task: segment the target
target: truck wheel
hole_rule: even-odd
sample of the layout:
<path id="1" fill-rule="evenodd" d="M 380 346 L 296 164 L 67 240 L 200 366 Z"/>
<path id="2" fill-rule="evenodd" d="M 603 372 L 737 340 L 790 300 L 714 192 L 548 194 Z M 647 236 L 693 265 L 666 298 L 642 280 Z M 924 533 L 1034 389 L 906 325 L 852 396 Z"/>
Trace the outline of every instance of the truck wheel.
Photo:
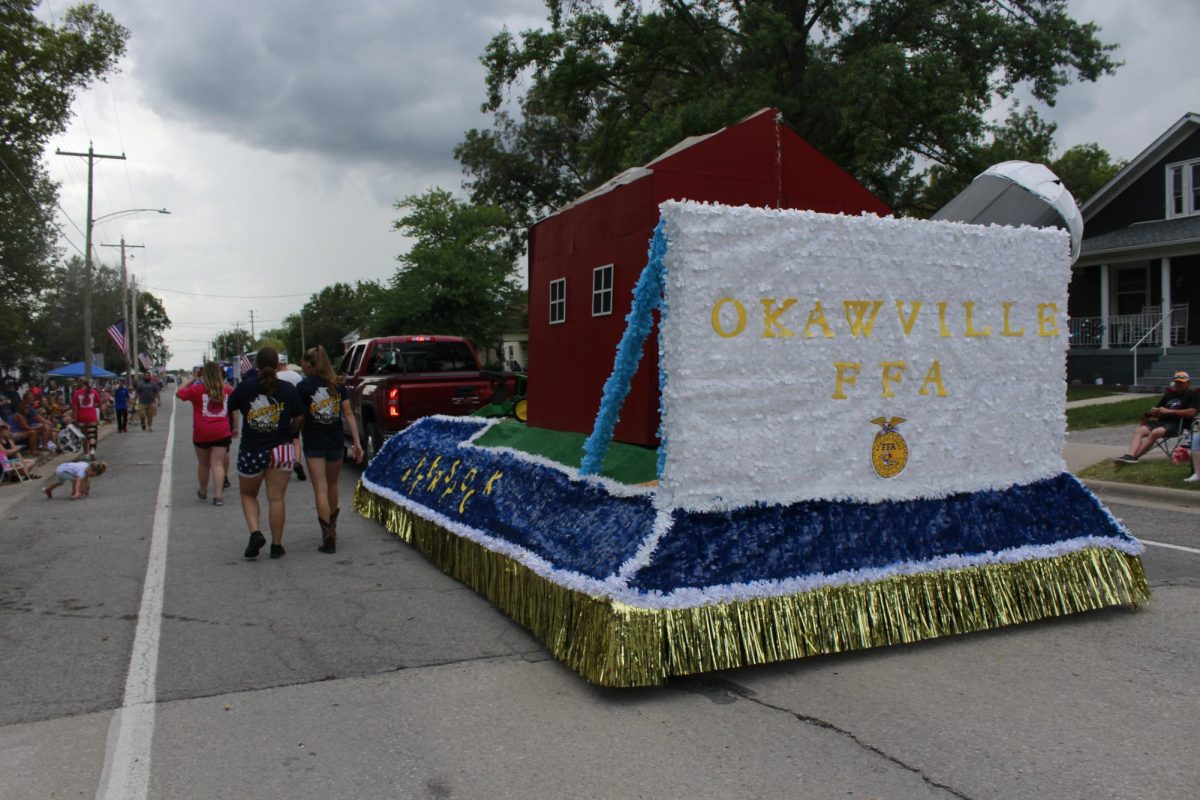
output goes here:
<path id="1" fill-rule="evenodd" d="M 366 425 L 366 433 L 364 445 L 363 467 L 370 463 L 378 453 L 383 441 L 382 436 L 376 424 L 372 422 Z"/>

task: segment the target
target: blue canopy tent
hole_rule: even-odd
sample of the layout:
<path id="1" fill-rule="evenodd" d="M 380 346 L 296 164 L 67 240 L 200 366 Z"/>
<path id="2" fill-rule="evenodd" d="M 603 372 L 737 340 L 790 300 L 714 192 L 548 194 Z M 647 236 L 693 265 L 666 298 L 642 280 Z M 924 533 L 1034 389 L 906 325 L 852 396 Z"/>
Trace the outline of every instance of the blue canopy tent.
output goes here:
<path id="1" fill-rule="evenodd" d="M 83 376 L 85 364 L 81 361 L 64 365 L 48 372 L 47 376 L 51 377 L 72 378 L 78 378 Z M 93 366 L 92 373 L 92 378 L 114 378 L 119 376 L 101 367 Z"/>

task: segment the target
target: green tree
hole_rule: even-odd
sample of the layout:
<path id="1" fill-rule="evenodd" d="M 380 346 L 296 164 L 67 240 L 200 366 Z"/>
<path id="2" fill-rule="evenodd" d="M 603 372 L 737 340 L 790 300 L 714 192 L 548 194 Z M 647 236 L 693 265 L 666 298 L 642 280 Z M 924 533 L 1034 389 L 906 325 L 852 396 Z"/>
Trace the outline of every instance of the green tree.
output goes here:
<path id="1" fill-rule="evenodd" d="M 397 258 L 401 263 L 372 321 L 373 331 L 390 334 L 410 333 L 464 335 L 478 346 L 497 347 L 503 330 L 508 326 L 520 291 L 507 235 L 509 216 L 496 206 L 474 206 L 455 199 L 444 189 L 434 188 L 421 195 L 411 195 L 396 203 L 396 209 L 408 212 L 394 223 L 394 228 L 415 241 L 409 252 Z"/>
<path id="2" fill-rule="evenodd" d="M 58 188 L 48 177 L 42 158 L 50 138 L 63 132 L 69 120 L 71 103 L 78 92 L 115 69 L 130 34 L 109 15 L 90 3 L 69 7 L 58 26 L 47 25 L 34 15 L 38 0 L 6 0 L 0 4 L 0 130 L 0 284 L 5 285 L 5 303 L 0 306 L 0 364 L 10 365 L 36 345 L 29 330 L 38 302 L 37 287 L 45 286 L 47 274 L 58 255 L 55 244 L 58 234 L 54 222 Z"/>
<path id="3" fill-rule="evenodd" d="M 359 281 L 352 285 L 339 282 L 326 287 L 311 296 L 300 311 L 285 318 L 282 337 L 293 360 L 298 361 L 306 348 L 321 344 L 334 362 L 342 351 L 341 339 L 356 330 L 364 335 L 385 288 L 375 281 Z"/>
<path id="4" fill-rule="evenodd" d="M 1054 159 L 1054 136 L 1057 126 L 1040 118 L 1030 109 L 1014 109 L 1002 124 L 989 126 L 991 138 L 974 146 L 964 158 L 960 171 L 937 165 L 931 168 L 929 182 L 913 210 L 923 216 L 932 214 L 965 188 L 979 174 L 994 164 L 1010 160 L 1021 160 L 1044 164 L 1049 167 L 1070 191 L 1080 207 L 1101 186 L 1109 180 L 1124 166 L 1124 162 L 1112 162 L 1108 153 L 1095 143 L 1076 145 Z"/>
<path id="5" fill-rule="evenodd" d="M 83 331 L 81 325 L 84 263 L 81 257 L 72 257 L 64 264 L 48 268 L 38 309 L 29 324 L 30 333 L 39 353 L 54 365 L 83 360 Z M 103 353 L 105 368 L 115 372 L 124 371 L 126 365 L 123 356 L 107 333 L 107 328 L 121 316 L 121 290 L 119 269 L 101 264 L 93 267 L 92 290 L 93 318 L 92 342 L 97 352 Z M 137 298 L 139 350 L 150 353 L 155 360 L 164 363 L 169 355 L 164 339 L 170 320 L 160 299 L 147 292 L 138 292 Z"/>
<path id="6" fill-rule="evenodd" d="M 239 328 L 219 332 L 211 341 L 211 354 L 214 360 L 229 360 L 243 353 L 254 351 L 254 341 L 247 330 Z"/>
<path id="7" fill-rule="evenodd" d="M 1128 163 L 1124 160 L 1112 161 L 1110 155 L 1096 143 L 1088 143 L 1071 147 L 1049 166 L 1071 192 L 1080 207 L 1105 184 L 1113 178 Z"/>
<path id="8" fill-rule="evenodd" d="M 928 164 L 968 175 L 979 143 L 989 133 L 984 115 L 997 99 L 1009 97 L 1018 86 L 1027 86 L 1036 100 L 1050 104 L 1071 79 L 1093 80 L 1117 67 L 1092 25 L 1071 19 L 1064 0 L 724 0 L 660 0 L 652 11 L 643 11 L 639 0 L 615 0 L 615 14 L 597 0 L 547 0 L 550 29 L 497 34 L 486 48 L 487 94 L 482 109 L 494 117 L 491 129 L 469 131 L 454 153 L 464 168 L 472 201 L 504 207 L 517 230 L 630 166 L 644 163 L 687 136 L 711 132 L 763 107 L 774 106 L 808 140 L 902 213 L 916 209 Z"/>

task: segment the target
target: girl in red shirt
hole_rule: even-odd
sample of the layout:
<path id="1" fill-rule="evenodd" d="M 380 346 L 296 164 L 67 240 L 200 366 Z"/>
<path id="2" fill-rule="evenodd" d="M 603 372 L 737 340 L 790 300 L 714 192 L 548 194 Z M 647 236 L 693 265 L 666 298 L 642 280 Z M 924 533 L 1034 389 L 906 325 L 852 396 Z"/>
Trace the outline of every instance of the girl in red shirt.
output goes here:
<path id="1" fill-rule="evenodd" d="M 177 398 L 191 402 L 193 406 L 193 443 L 198 461 L 198 478 L 200 487 L 197 491 L 198 498 L 203 501 L 207 499 L 207 492 L 210 474 L 213 482 L 213 505 L 223 506 L 222 494 L 226 476 L 225 458 L 231 443 L 231 423 L 228 397 L 233 390 L 224 382 L 220 367 L 216 362 L 208 362 L 204 366 L 200 377 L 177 392 Z"/>

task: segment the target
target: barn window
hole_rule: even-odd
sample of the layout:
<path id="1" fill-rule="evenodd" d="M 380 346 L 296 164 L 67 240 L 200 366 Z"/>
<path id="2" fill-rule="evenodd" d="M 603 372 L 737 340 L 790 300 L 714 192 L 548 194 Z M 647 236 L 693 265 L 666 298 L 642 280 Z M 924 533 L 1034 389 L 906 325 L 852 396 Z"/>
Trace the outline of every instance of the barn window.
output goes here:
<path id="1" fill-rule="evenodd" d="M 1200 213 L 1200 159 L 1168 165 L 1166 169 L 1167 213 L 1168 218 Z"/>
<path id="2" fill-rule="evenodd" d="M 610 315 L 612 311 L 613 287 L 613 266 L 612 264 L 593 269 L 592 316 Z"/>
<path id="3" fill-rule="evenodd" d="M 550 324 L 557 324 L 565 322 L 566 316 L 566 278 L 560 278 L 550 282 L 549 303 L 549 320 Z"/>

